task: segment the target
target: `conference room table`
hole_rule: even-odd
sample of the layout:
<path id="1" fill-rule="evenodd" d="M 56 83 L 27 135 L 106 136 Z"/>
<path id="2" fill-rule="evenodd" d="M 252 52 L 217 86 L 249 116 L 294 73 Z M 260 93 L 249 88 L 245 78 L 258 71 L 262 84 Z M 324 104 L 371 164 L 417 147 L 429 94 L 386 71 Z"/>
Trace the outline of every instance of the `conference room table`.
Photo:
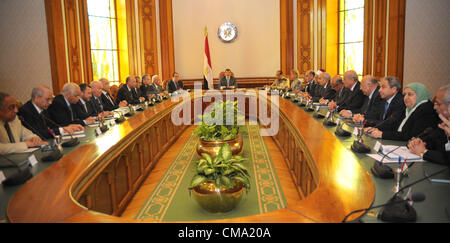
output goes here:
<path id="1" fill-rule="evenodd" d="M 82 177 L 90 178 L 91 172 L 83 173 L 87 169 L 74 167 L 76 172 L 73 176 L 71 171 L 64 171 L 59 163 L 69 163 L 65 157 L 85 159 L 99 160 L 105 155 L 104 151 L 127 149 L 118 144 L 108 144 L 101 148 L 96 148 L 94 155 L 87 155 L 91 150 L 91 145 L 95 143 L 99 146 L 99 140 L 111 133 L 115 133 L 119 130 L 134 131 L 127 136 L 122 135 L 117 141 L 128 144 L 125 140 L 142 133 L 145 121 L 161 114 L 168 115 L 178 103 L 169 99 L 150 107 L 143 111 L 137 111 L 133 117 L 129 117 L 124 123 L 115 125 L 104 135 L 97 136 L 94 127 L 86 127 L 85 137 L 80 138 L 80 144 L 71 148 L 63 148 L 62 152 L 64 156 L 60 161 L 52 162 L 41 162 L 42 152 L 38 150 L 33 153 L 39 162 L 31 168 L 34 177 L 31 183 L 12 187 L 0 186 L 0 219 L 7 219 L 11 222 L 133 222 L 133 220 L 121 219 L 119 209 L 111 209 L 110 216 L 103 214 L 99 216 L 89 210 L 81 210 L 80 204 L 88 208 L 91 203 L 89 195 L 85 196 L 83 191 L 89 191 L 88 184 L 93 181 Z M 342 205 L 348 213 L 355 210 L 386 203 L 393 195 L 394 179 L 383 179 L 375 177 L 370 171 L 375 161 L 366 155 L 352 152 L 350 148 L 356 137 L 340 137 L 334 134 L 336 127 L 329 127 L 322 125 L 323 119 L 313 117 L 314 112 L 308 112 L 292 99 L 279 97 L 279 105 L 281 112 L 288 114 L 301 114 L 302 119 L 306 119 L 315 126 L 321 125 L 323 129 L 328 130 L 327 139 L 330 135 L 349 151 L 345 153 L 343 159 L 356 160 L 363 169 L 343 168 L 333 172 L 336 178 L 350 176 L 354 173 L 361 173 L 357 177 L 363 177 L 362 182 L 367 184 L 368 189 L 362 188 L 367 197 L 358 209 L 358 202 L 353 205 Z M 417 222 L 437 223 L 444 222 L 450 222 L 450 184 L 432 182 L 426 179 L 412 187 L 412 192 L 422 192 L 426 197 L 425 201 L 413 205 L 417 213 Z M 187 126 L 182 126 L 166 132 L 165 143 L 158 143 L 161 148 L 149 149 L 156 161 L 141 166 L 142 175 L 132 181 L 134 193 L 143 179 L 150 174 L 154 164 Z M 66 181 L 53 181 L 55 187 L 62 186 L 70 188 L 71 192 L 59 191 L 57 195 L 46 195 L 40 198 L 32 193 L 29 188 L 37 188 L 35 184 L 44 181 L 52 184 L 51 177 L 59 178 L 51 172 L 58 169 L 58 173 L 64 172 L 71 182 L 78 181 L 73 185 L 65 185 Z M 430 174 L 446 167 L 428 162 L 414 164 L 408 171 L 408 176 L 402 180 L 402 187 L 424 177 L 426 173 Z M 321 214 L 316 211 L 309 214 L 305 205 L 299 205 L 292 208 L 301 212 L 300 222 L 341 222 L 336 218 L 329 219 L 324 215 L 324 221 L 315 217 Z M 384 145 L 406 146 L 406 142 L 375 139 L 363 135 L 364 142 L 372 149 L 377 141 Z M 383 222 L 376 217 L 377 210 L 365 214 L 360 218 L 363 222 L 376 223 Z M 304 199 L 313 198 L 315 189 L 321 187 L 317 179 L 317 183 L 308 183 L 309 188 L 304 194 Z M 63 202 L 69 200 L 78 201 L 60 209 L 47 209 L 59 200 Z M 7 157 L 16 162 L 22 161 L 32 154 L 10 154 Z M 32 206 L 36 204 L 43 205 L 40 209 L 51 212 L 52 216 L 48 216 L 44 213 L 25 211 L 27 203 L 30 210 L 40 210 Z M 123 208 L 131 199 L 133 193 L 127 192 L 124 200 L 116 203 Z M 105 166 L 94 163 L 86 163 L 87 167 L 103 170 Z M 15 168 L 1 169 L 7 176 L 15 172 Z M 72 210 L 77 213 L 69 217 L 65 215 L 59 219 L 59 215 Z M 160 129 L 156 120 L 148 130 Z M 340 185 L 351 191 L 355 185 Z M 444 172 L 442 177 L 450 180 L 450 173 Z M 344 124 L 343 128 L 352 132 L 352 127 Z M 316 145 L 310 145 L 308 141 L 304 141 L 307 148 Z M 300 134 L 308 133 L 293 127 Z M 327 205 L 327 210 L 333 210 L 333 205 Z M 2 166 L 7 164 L 4 159 L 0 159 Z M 65 195 L 58 195 L 62 192 L 70 194 L 70 198 Z M 291 222 L 280 218 L 277 222 Z M 396 168 L 398 164 L 389 164 L 392 168 Z M 351 192 L 357 194 L 360 189 Z M 266 221 L 263 217 L 258 222 Z M 325 108 L 319 112 L 326 113 Z M 23 202 L 24 197 L 30 201 Z M 248 222 L 244 219 L 237 222 Z M 282 119 L 289 119 L 288 115 Z M 171 122 L 168 118 L 164 122 Z M 160 119 L 166 119 L 161 115 Z M 24 211 L 24 217 L 20 214 Z M 283 110 L 289 108 L 288 112 Z"/>

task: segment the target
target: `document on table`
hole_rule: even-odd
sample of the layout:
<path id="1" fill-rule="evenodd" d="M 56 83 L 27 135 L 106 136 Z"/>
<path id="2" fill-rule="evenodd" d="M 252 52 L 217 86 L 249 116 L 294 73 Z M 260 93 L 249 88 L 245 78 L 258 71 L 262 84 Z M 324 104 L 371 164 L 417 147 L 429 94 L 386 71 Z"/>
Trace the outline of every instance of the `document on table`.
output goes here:
<path id="1" fill-rule="evenodd" d="M 366 154 L 377 161 L 381 161 L 381 159 L 383 163 L 398 163 L 399 159 L 400 156 L 401 158 L 401 162 L 403 163 L 405 159 L 409 162 L 425 162 L 421 157 L 410 152 L 406 146 L 404 146 L 400 147 L 396 146 L 387 145 L 383 146 L 382 147 L 383 154 Z"/>

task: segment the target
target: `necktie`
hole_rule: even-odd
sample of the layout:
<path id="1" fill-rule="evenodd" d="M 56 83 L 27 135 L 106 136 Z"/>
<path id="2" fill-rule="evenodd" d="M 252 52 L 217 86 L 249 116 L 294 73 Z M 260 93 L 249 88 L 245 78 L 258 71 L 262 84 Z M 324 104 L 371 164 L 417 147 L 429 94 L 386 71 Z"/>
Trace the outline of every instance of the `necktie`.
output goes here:
<path id="1" fill-rule="evenodd" d="M 7 133 L 11 143 L 15 143 L 15 140 L 9 125 L 7 121 L 4 126 L 6 131 L 7 131 Z"/>
<path id="2" fill-rule="evenodd" d="M 73 111 L 72 110 L 71 105 L 68 105 L 68 108 L 70 112 L 71 117 L 71 121 L 75 120 L 74 119 Z"/>
<path id="3" fill-rule="evenodd" d="M 88 109 L 85 102 L 82 102 L 84 109 L 85 113 L 88 113 Z"/>
<path id="4" fill-rule="evenodd" d="M 383 116 L 383 121 L 386 117 L 389 106 L 389 104 L 387 101 L 385 105 L 385 110 Z"/>

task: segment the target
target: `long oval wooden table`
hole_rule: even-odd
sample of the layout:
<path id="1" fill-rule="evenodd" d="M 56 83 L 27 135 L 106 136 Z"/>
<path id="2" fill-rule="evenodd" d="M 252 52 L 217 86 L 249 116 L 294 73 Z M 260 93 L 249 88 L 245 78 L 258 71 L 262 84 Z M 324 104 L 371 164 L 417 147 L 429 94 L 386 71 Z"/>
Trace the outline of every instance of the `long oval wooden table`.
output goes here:
<path id="1" fill-rule="evenodd" d="M 191 102 L 185 107 L 190 107 L 193 114 L 195 102 L 208 97 L 207 93 L 195 98 L 192 92 L 191 99 L 187 101 L 178 101 L 166 100 L 135 115 L 123 123 L 113 127 L 106 133 L 81 145 L 48 168 L 37 175 L 20 188 L 10 201 L 7 210 L 7 217 L 10 222 L 136 222 L 131 219 L 126 219 L 119 217 L 145 178 L 149 176 L 158 160 L 188 125 L 175 126 L 171 120 L 171 112 L 183 102 Z M 254 90 L 239 96 L 247 106 L 247 116 L 251 116 L 248 111 L 249 104 L 255 100 L 267 105 L 270 115 L 272 100 L 274 105 L 272 109 L 279 110 L 279 133 L 273 137 L 285 158 L 301 200 L 282 209 L 271 213 L 215 222 L 339 222 L 349 213 L 354 210 L 369 207 L 375 199 L 375 187 L 370 175 L 360 164 L 355 156 L 328 130 L 319 122 L 292 102 L 278 97 L 260 95 Z M 212 101 L 202 102 L 202 111 Z M 356 213 L 351 219 L 362 216 Z M 225 97 L 226 91 L 219 92 Z M 258 109 L 258 120 L 261 113 Z"/>

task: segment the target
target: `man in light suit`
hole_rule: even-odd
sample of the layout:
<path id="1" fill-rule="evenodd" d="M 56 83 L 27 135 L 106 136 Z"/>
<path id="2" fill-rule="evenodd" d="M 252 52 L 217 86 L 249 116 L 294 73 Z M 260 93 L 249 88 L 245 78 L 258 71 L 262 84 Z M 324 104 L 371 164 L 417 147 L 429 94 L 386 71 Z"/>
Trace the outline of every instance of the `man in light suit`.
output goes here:
<path id="1" fill-rule="evenodd" d="M 11 96 L 5 93 L 0 92 L 0 154 L 6 154 L 26 151 L 29 148 L 39 146 L 47 143 L 43 141 L 29 130 L 22 126 L 21 122 L 17 118 L 18 109 L 16 100 Z"/>
<path id="2" fill-rule="evenodd" d="M 236 89 L 237 87 L 237 83 L 235 78 L 231 76 L 232 74 L 231 70 L 230 69 L 226 69 L 225 72 L 225 76 L 221 78 L 219 86 L 220 89 Z"/>

